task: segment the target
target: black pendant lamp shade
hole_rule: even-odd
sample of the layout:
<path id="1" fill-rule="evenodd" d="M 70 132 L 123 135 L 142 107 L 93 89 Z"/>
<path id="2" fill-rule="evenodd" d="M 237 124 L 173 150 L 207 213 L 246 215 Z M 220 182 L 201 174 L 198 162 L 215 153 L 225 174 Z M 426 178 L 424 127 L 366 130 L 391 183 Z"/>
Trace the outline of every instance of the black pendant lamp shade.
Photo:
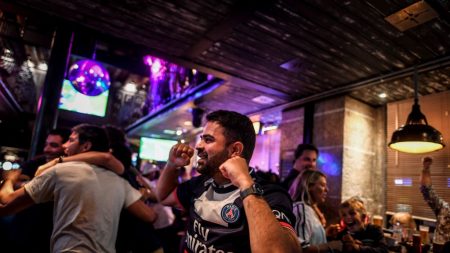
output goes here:
<path id="1" fill-rule="evenodd" d="M 415 90 L 415 98 L 412 110 L 408 117 L 405 125 L 400 127 L 393 133 L 389 147 L 400 152 L 420 154 L 430 152 L 442 149 L 445 145 L 443 141 L 443 135 L 437 130 L 429 125 L 424 114 L 420 111 L 420 107 L 418 103 L 417 86 L 417 73 L 416 71 L 414 76 Z"/>

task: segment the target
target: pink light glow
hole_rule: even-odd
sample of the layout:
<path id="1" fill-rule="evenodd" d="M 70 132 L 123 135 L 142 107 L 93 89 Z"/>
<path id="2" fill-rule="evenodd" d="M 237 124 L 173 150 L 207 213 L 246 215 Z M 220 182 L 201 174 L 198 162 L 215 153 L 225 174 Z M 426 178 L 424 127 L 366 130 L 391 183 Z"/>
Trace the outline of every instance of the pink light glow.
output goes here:
<path id="1" fill-rule="evenodd" d="M 152 79 L 156 79 L 155 80 L 159 79 L 164 75 L 167 70 L 168 66 L 167 62 L 159 58 L 148 55 L 147 55 L 143 57 L 144 64 L 150 67 L 151 75 Z"/>
<path id="2" fill-rule="evenodd" d="M 160 72 L 162 68 L 162 65 L 160 60 L 159 59 L 155 59 L 152 65 L 151 66 L 151 70 L 152 74 L 156 74 Z"/>
<path id="3" fill-rule="evenodd" d="M 150 66 L 152 65 L 153 61 L 152 62 L 152 57 L 148 55 L 145 55 L 143 61 L 144 59 L 144 64 Z"/>
<path id="4" fill-rule="evenodd" d="M 79 82 L 84 82 L 85 81 L 85 77 L 83 76 L 78 76 L 80 77 L 76 78 L 76 81 Z"/>

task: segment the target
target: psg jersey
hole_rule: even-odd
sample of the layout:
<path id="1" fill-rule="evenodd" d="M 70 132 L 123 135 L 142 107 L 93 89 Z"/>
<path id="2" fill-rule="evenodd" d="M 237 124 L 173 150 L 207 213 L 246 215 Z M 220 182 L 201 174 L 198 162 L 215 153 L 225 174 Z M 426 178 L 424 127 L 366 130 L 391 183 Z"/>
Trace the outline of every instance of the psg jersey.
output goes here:
<path id="1" fill-rule="evenodd" d="M 181 205 L 189 211 L 190 217 L 183 252 L 206 253 L 251 252 L 248 227 L 242 201 L 239 193 L 239 189 L 231 184 L 220 187 L 214 184 L 213 179 L 205 176 L 199 176 L 179 185 L 176 193 Z M 292 229 L 292 224 L 295 223 L 295 218 L 292 212 L 292 203 L 290 197 L 282 187 L 274 184 L 268 184 L 256 178 L 252 170 L 250 174 L 262 187 L 264 191 L 263 197 L 267 202 L 281 225 Z"/>

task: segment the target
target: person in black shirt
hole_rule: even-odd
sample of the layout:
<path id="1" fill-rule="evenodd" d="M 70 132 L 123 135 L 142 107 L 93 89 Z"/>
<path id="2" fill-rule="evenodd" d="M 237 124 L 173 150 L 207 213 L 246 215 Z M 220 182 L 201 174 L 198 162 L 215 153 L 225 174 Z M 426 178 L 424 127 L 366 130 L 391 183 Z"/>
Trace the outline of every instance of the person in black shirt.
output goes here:
<path id="1" fill-rule="evenodd" d="M 290 171 L 287 177 L 283 180 L 282 184 L 285 189 L 289 190 L 293 182 L 302 170 L 316 170 L 317 160 L 319 153 L 318 149 L 314 145 L 310 144 L 299 144 L 296 149 L 294 155 L 293 167 Z"/>
<path id="2" fill-rule="evenodd" d="M 207 122 L 203 130 L 200 142 L 195 146 L 199 157 L 197 170 L 201 175 L 179 185 L 177 181 L 178 169 L 189 164 L 194 153 L 194 149 L 184 144 L 177 144 L 172 147 L 166 166 L 163 171 L 157 186 L 157 197 L 163 204 L 175 206 L 188 210 L 190 218 L 182 252 L 302 252 L 294 231 L 291 225 L 295 222 L 292 212 L 292 204 L 288 194 L 283 188 L 274 184 L 267 184 L 256 177 L 254 171 L 248 167 L 255 144 L 255 133 L 251 122 L 248 117 L 235 112 L 219 110 L 206 115 Z"/>
<path id="3" fill-rule="evenodd" d="M 16 214 L 13 220 L 11 233 L 15 252 L 27 252 L 46 253 L 50 252 L 50 239 L 53 227 L 53 202 L 46 203 L 38 204 Z M 64 155 L 64 150 L 63 145 L 68 139 L 71 132 L 69 129 L 61 128 L 50 130 L 50 131 L 46 139 L 42 155 L 39 155 L 21 165 L 22 173 L 20 177 L 21 179 L 26 181 L 30 180 L 34 177 L 38 167 L 54 159 Z"/>
<path id="4" fill-rule="evenodd" d="M 50 131 L 46 139 L 42 155 L 37 156 L 31 160 L 21 165 L 22 173 L 22 178 L 28 180 L 33 178 L 38 167 L 54 159 L 64 155 L 64 151 L 63 144 L 68 140 L 70 133 L 71 133 L 69 129 L 62 128 L 58 128 Z"/>

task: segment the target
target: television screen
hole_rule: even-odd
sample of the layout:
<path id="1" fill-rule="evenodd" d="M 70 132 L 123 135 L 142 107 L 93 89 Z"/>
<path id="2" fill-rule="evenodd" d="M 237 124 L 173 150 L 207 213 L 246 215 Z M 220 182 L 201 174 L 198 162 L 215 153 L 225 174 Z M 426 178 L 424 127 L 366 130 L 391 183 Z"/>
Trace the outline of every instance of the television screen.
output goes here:
<path id="1" fill-rule="evenodd" d="M 160 139 L 144 137 L 141 137 L 140 142 L 140 149 L 139 153 L 140 159 L 145 159 L 159 161 L 167 161 L 168 156 L 171 148 L 173 148 L 171 147 L 179 142 L 174 140 Z"/>
<path id="2" fill-rule="evenodd" d="M 65 79 L 63 85 L 59 105 L 59 109 L 62 109 L 75 112 L 93 115 L 97 116 L 104 117 L 106 112 L 108 98 L 109 94 L 109 89 L 97 96 L 88 96 L 81 93 L 76 90 L 72 85 L 70 81 Z"/>

